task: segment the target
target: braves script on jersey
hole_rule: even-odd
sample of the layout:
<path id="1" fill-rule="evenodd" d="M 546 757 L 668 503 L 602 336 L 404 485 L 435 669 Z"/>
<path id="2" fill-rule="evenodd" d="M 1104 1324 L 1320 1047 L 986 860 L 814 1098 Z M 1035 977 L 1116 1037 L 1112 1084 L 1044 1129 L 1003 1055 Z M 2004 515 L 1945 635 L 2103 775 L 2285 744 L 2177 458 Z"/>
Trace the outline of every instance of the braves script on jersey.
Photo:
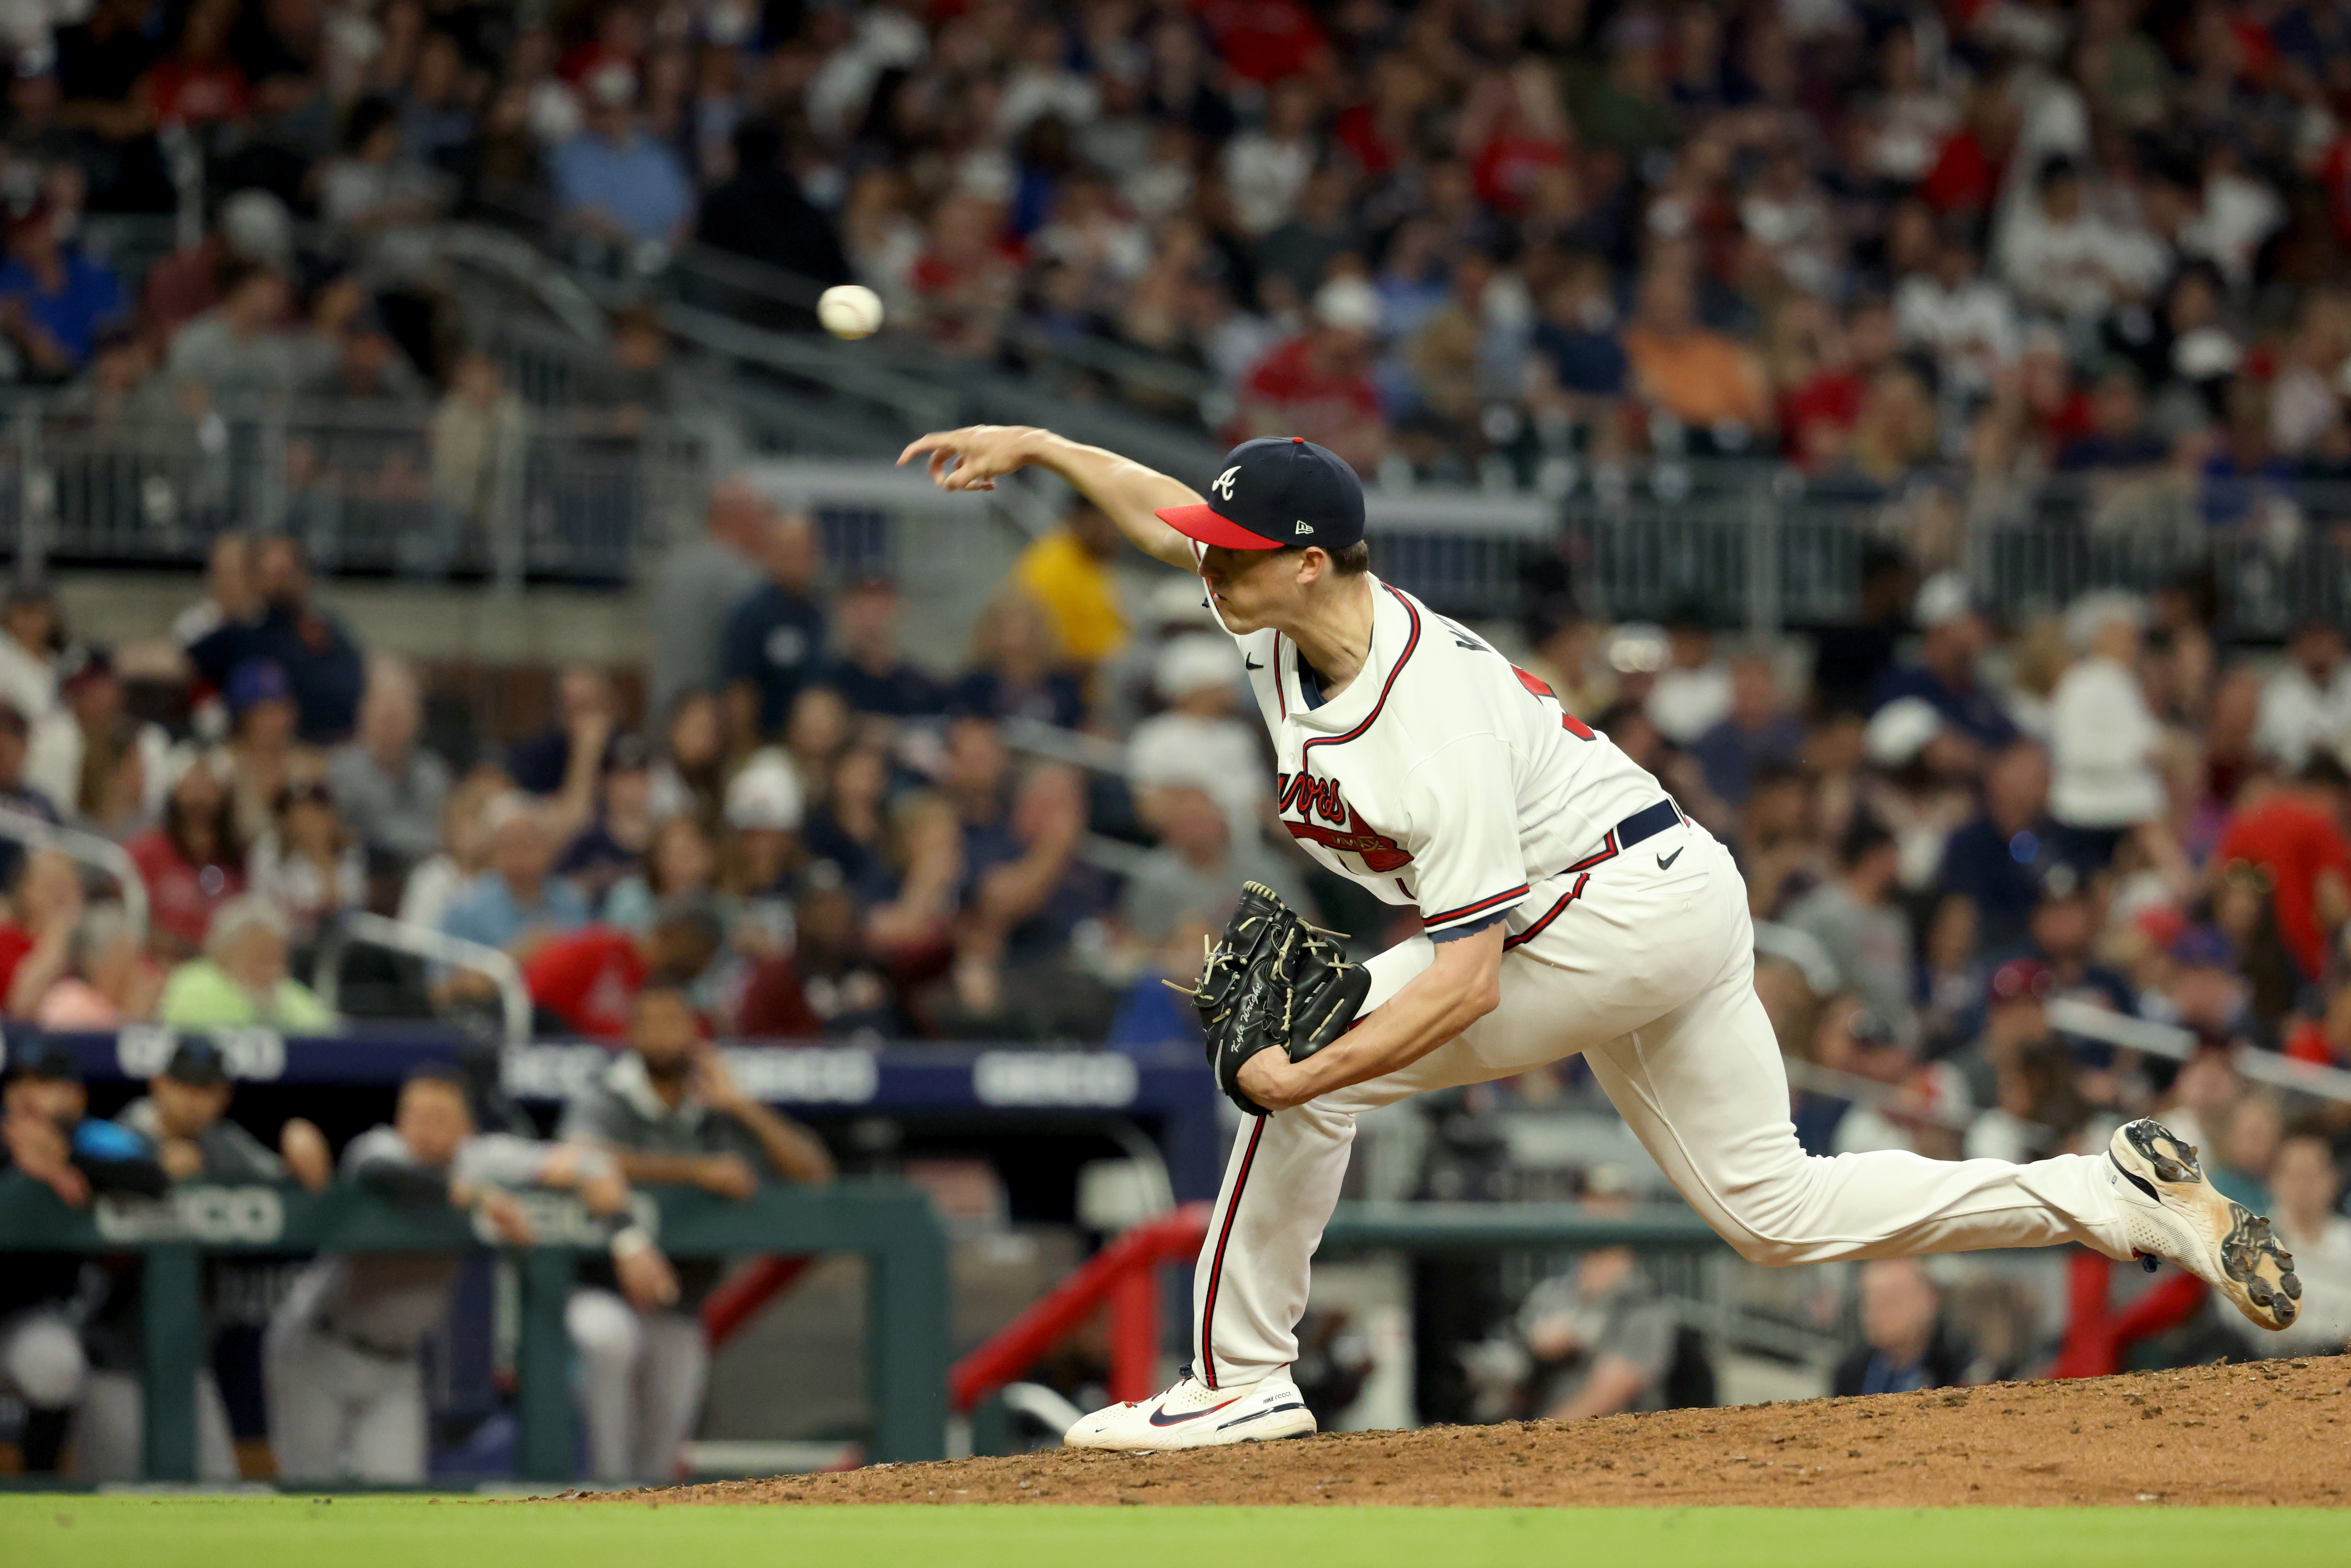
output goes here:
<path id="1" fill-rule="evenodd" d="M 1515 668 L 1479 638 L 1374 577 L 1374 631 L 1365 666 L 1342 694 L 1317 706 L 1301 678 L 1296 642 L 1270 630 L 1236 636 L 1278 755 L 1277 795 L 1281 822 L 1318 862 L 1364 884 L 1389 904 L 1416 905 L 1431 936 L 1508 915 L 1510 946 L 1540 938 L 1580 892 L 1586 872 L 1616 852 L 1611 831 L 1618 821 L 1665 798 L 1660 785 L 1606 738 L 1565 714 L 1548 686 Z"/>

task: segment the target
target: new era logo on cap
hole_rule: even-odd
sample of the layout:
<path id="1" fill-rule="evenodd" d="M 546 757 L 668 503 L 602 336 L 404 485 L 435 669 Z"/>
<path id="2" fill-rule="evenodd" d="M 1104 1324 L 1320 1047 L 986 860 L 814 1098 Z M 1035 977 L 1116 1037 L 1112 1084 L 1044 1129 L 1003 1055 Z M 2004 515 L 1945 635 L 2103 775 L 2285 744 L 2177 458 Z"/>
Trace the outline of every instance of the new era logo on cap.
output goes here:
<path id="1" fill-rule="evenodd" d="M 1203 543 L 1240 549 L 1269 549 L 1312 545 L 1335 553 L 1360 540 L 1364 529 L 1364 504 L 1361 485 L 1351 466 L 1330 451 L 1300 437 L 1255 439 L 1233 449 L 1209 488 L 1211 499 L 1201 504 L 1160 509 L 1156 516 L 1182 533 Z"/>

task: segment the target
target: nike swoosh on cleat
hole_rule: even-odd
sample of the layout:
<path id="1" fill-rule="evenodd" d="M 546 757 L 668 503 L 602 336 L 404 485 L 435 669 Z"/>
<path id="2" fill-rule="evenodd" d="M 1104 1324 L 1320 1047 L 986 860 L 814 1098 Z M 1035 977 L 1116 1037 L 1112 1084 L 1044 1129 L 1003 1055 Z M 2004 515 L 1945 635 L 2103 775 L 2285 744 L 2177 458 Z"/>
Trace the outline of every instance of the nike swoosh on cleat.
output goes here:
<path id="1" fill-rule="evenodd" d="M 1190 1421 L 1229 1406 L 1230 1404 L 1238 1402 L 1239 1396 L 1235 1398 L 1184 1416 L 1165 1416 L 1163 1409 L 1155 1409 L 1148 1418 L 1150 1424 L 1155 1427 L 1167 1427 Z"/>
<path id="2" fill-rule="evenodd" d="M 1687 845 L 1677 849 L 1672 855 L 1657 857 L 1657 863 L 1660 870 L 1669 869 L 1679 857 L 1687 847 Z"/>
<path id="3" fill-rule="evenodd" d="M 2108 1155 L 2110 1163 L 2117 1173 L 2146 1195 L 2148 1199 L 2160 1205 L 2162 1200 L 2158 1191 L 2147 1179 L 2121 1166 L 2110 1150 Z"/>

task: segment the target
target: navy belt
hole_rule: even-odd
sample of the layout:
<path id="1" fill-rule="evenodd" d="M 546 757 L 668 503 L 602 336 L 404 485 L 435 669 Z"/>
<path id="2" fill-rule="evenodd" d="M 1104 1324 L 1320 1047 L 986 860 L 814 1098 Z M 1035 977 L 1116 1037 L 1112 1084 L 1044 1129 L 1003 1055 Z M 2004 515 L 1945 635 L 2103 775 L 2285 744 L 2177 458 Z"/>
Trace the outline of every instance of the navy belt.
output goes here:
<path id="1" fill-rule="evenodd" d="M 1675 805 L 1668 798 L 1621 820 L 1614 831 L 1618 851 L 1628 849 L 1679 823 L 1683 820 Z"/>

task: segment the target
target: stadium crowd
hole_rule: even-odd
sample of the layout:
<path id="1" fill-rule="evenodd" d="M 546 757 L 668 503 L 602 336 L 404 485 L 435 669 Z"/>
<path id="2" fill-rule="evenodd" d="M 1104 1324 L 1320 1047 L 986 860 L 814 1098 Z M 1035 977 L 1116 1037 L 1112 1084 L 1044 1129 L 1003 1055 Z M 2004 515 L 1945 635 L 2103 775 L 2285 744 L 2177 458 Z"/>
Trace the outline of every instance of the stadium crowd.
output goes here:
<path id="1" fill-rule="evenodd" d="M 434 488 L 461 504 L 496 428 L 518 412 L 402 247 L 416 224 L 452 215 L 517 225 L 563 253 L 615 256 L 644 273 L 694 240 L 823 283 L 862 278 L 941 353 L 1024 365 L 1115 346 L 1192 365 L 1208 388 L 1161 409 L 1223 434 L 1303 432 L 1374 474 L 1451 479 L 1613 466 L 1646 452 L 1786 456 L 1820 479 L 1997 503 L 2049 474 L 2080 478 L 2125 517 L 2176 518 L 2183 487 L 2216 527 L 2248 521 L 2267 486 L 2346 474 L 2344 246 L 2351 236 L 2344 18 L 2331 4 L 1808 0 L 1782 5 L 1520 0 L 1165 5 L 853 6 L 590 0 L 548 14 L 483 5 L 25 0 L 0 25 L 15 52 L 0 185 L 9 220 L 0 320 L 20 381 L 78 383 L 86 407 L 165 420 L 256 392 L 444 408 Z M 202 243 L 130 279 L 77 244 L 85 214 L 175 211 L 193 167 L 218 219 Z M 661 331 L 631 314 L 618 323 L 615 400 L 638 412 L 658 395 Z M 1113 366 L 1099 372 L 1131 399 L 1167 396 Z M 294 246 L 294 216 L 319 221 L 319 244 Z"/>
<path id="2" fill-rule="evenodd" d="M 530 223 L 556 242 L 639 256 L 695 237 L 821 280 L 863 277 L 944 354 L 1011 361 L 1096 339 L 1190 361 L 1214 377 L 1217 430 L 1311 434 L 1372 473 L 1468 476 L 1489 453 L 1606 465 L 1648 452 L 1788 458 L 1813 476 L 1910 499 L 1865 564 L 1862 616 L 1780 648 L 1727 646 L 1694 611 L 1664 627 L 1593 622 L 1557 559 L 1530 560 L 1517 656 L 1738 852 L 1759 925 L 1759 983 L 1792 1061 L 1880 1089 L 1799 1095 L 1809 1146 L 2005 1155 L 2095 1145 L 2117 1118 L 2158 1109 L 2286 1237 L 2314 1301 L 2351 1298 L 2351 1228 L 2335 1204 L 2351 1117 L 2249 1082 L 2231 1049 L 2351 1067 L 2351 668 L 2340 627 L 2313 622 L 2275 659 L 2220 641 L 2211 585 L 2190 573 L 2147 601 L 2095 594 L 2045 620 L 1996 626 L 1947 566 L 1977 507 L 2050 474 L 2072 476 L 2114 527 L 2273 527 L 2270 488 L 2347 464 L 2344 16 L 2325 5 L 1622 5 L 1017 6 L 583 5 L 545 26 L 496 6 L 103 0 L 85 17 L 14 6 L 0 321 L 27 382 L 67 382 L 91 414 L 185 417 L 231 394 L 441 400 L 430 483 L 456 506 L 478 506 L 516 401 L 497 371 L 377 287 L 404 226 L 442 212 Z M 653 576 L 650 668 L 562 671 L 551 725 L 445 758 L 427 745 L 419 675 L 358 645 L 289 537 L 221 536 L 200 598 L 136 667 L 172 672 L 166 721 L 133 715 L 123 651 L 77 641 L 47 586 L 20 581 L 0 609 L 0 799 L 121 846 L 150 894 L 148 935 L 61 853 L 6 852 L 0 1009 L 33 1029 L 334 1027 L 306 960 L 339 911 L 371 908 L 517 961 L 543 1030 L 623 1047 L 549 1145 L 475 1131 L 478 1097 L 428 1073 L 340 1161 L 352 1178 L 489 1207 L 512 1186 L 560 1186 L 618 1216 L 629 1182 L 822 1179 L 826 1155 L 728 1082 L 706 1038 L 1080 1040 L 1144 1052 L 1196 1038 L 1161 978 L 1186 977 L 1245 877 L 1268 883 L 1374 948 L 1412 929 L 1291 853 L 1232 655 L 1186 580 L 1125 593 L 1108 523 L 1081 507 L 1022 556 L 952 673 L 906 660 L 896 584 L 839 576 L 816 526 L 729 482 Z M 220 1062 L 192 1044 L 120 1123 L 89 1120 L 69 1061 L 11 1051 L 8 1157 L 70 1198 L 235 1170 L 329 1180 L 329 1151 L 298 1118 L 275 1151 L 233 1134 Z M 343 1400 L 285 1410 L 302 1460 L 390 1477 L 419 1453 L 415 1347 L 449 1285 L 320 1267 L 272 1324 L 273 1376 Z M 612 1261 L 574 1303 L 599 1476 L 664 1472 L 702 1375 L 681 1310 L 707 1289 L 616 1221 Z M 1662 1399 L 1676 1345 L 1615 1258 L 1530 1297 L 1496 1410 L 1600 1411 Z M 90 1411 L 78 1455 L 136 1454 L 126 1365 L 87 1329 L 0 1312 L 8 1380 L 32 1406 Z M 74 241 L 80 213 L 167 210 L 191 140 L 225 200 L 208 235 L 130 287 Z M 1936 1324 L 1932 1285 L 1908 1267 L 1873 1273 L 1856 1389 L 1907 1386 L 1969 1362 Z M 482 972 L 455 964 L 392 973 L 367 1010 L 456 1013 L 493 999 Z M 2206 1047 L 2179 1064 L 2053 1022 L 2057 1002 L 2186 1028 Z M 1477 1093 L 1534 1105 L 1577 1087 L 1572 1065 Z M 651 376 L 666 347 L 633 315 L 617 352 Z M 2341 1343 L 2345 1320 L 2312 1312 L 2290 1343 Z M 1115 772 L 1070 767 L 1090 740 L 1121 747 Z M 292 213 L 343 237 L 298 251 Z"/>

